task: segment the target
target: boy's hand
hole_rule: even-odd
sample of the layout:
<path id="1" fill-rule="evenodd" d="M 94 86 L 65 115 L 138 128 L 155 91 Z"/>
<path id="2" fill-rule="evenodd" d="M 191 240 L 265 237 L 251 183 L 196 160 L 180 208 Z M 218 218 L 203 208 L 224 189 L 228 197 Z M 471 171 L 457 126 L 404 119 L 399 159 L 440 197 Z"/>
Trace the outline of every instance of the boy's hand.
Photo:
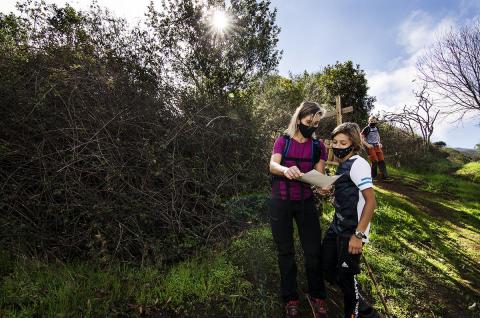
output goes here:
<path id="1" fill-rule="evenodd" d="M 349 246 L 348 250 L 350 254 L 359 254 L 362 252 L 363 244 L 362 239 L 357 238 L 355 235 L 352 235 L 349 242 Z"/>
<path id="2" fill-rule="evenodd" d="M 322 187 L 324 188 L 318 187 L 316 187 L 317 191 L 322 195 L 327 195 L 331 194 L 332 190 L 332 186 L 328 186 L 326 187 Z"/>
<path id="3" fill-rule="evenodd" d="M 299 169 L 297 166 L 292 166 L 285 170 L 284 173 L 285 177 L 286 177 L 291 180 L 300 178 L 303 174 Z"/>
<path id="4" fill-rule="evenodd" d="M 370 149 L 374 148 L 373 147 L 371 144 L 367 144 L 367 148 Z"/>
<path id="5" fill-rule="evenodd" d="M 380 148 L 383 148 L 383 145 L 380 143 L 378 144 Z"/>

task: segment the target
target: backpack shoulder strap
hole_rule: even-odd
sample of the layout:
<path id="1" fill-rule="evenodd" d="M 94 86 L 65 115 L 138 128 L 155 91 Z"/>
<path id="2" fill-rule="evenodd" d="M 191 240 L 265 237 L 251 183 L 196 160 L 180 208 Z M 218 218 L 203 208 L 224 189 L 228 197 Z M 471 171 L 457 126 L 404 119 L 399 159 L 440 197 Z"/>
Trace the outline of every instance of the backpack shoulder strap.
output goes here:
<path id="1" fill-rule="evenodd" d="M 283 135 L 282 137 L 284 138 L 285 142 L 284 149 L 282 154 L 281 163 L 279 164 L 283 165 L 284 161 L 287 156 L 289 150 L 290 144 L 291 139 L 289 135 Z"/>
<path id="2" fill-rule="evenodd" d="M 312 139 L 312 163 L 314 167 L 315 165 L 315 164 L 319 162 L 321 156 L 321 152 L 322 148 L 320 146 L 320 141 L 316 139 Z"/>
<path id="3" fill-rule="evenodd" d="M 368 125 L 365 127 L 364 127 L 361 133 L 366 137 L 367 137 L 370 132 L 370 126 Z"/>

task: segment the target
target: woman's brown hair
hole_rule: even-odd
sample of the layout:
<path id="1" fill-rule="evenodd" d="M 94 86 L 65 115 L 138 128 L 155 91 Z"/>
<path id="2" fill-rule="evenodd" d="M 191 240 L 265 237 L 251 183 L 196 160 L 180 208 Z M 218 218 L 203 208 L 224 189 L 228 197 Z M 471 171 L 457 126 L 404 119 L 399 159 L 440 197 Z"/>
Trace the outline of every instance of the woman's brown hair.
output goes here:
<path id="1" fill-rule="evenodd" d="M 290 135 L 288 136 L 293 137 L 296 132 L 297 128 L 297 120 L 301 120 L 306 117 L 310 115 L 316 116 L 318 115 L 320 120 L 324 115 L 325 111 L 317 102 L 304 101 L 298 106 L 296 110 L 292 116 L 289 124 L 286 130 L 285 129 L 285 134 Z"/>

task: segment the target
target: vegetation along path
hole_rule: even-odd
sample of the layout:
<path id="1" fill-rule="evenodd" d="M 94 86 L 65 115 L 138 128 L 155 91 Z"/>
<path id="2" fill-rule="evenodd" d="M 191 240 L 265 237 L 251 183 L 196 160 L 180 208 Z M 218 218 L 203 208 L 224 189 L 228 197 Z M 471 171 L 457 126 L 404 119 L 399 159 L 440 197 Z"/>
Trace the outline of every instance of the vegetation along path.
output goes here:
<path id="1" fill-rule="evenodd" d="M 278 296 L 278 270 L 275 251 L 266 215 L 265 198 L 260 194 L 237 199 L 235 203 L 236 213 L 248 215 L 256 225 L 238 235 L 226 244 L 215 249 L 207 248 L 191 259 L 169 266 L 104 263 L 78 263 L 56 264 L 39 260 L 25 259 L 11 260 L 0 257 L 0 267 L 3 278 L 0 287 L 0 312 L 6 317 L 58 316 L 109 317 L 282 317 L 282 309 Z M 390 317 L 478 317 L 480 269 L 480 203 L 478 199 L 480 184 L 447 175 L 433 174 L 421 174 L 392 168 L 393 182 L 376 184 L 378 206 L 373 222 L 371 240 L 364 253 L 387 305 Z M 362 274 L 358 275 L 367 295 L 378 310 L 387 316 L 377 291 L 363 262 Z M 339 317 L 342 310 L 342 295 L 336 287 L 328 286 L 330 296 L 328 304 L 331 317 Z M 333 208 L 326 202 L 321 224 L 324 230 L 333 216 Z M 299 265 L 299 291 L 306 291 L 305 273 Z M 302 293 L 303 315 L 307 317 L 310 313 Z M 302 264 L 301 248 L 297 245 L 297 263 Z"/>

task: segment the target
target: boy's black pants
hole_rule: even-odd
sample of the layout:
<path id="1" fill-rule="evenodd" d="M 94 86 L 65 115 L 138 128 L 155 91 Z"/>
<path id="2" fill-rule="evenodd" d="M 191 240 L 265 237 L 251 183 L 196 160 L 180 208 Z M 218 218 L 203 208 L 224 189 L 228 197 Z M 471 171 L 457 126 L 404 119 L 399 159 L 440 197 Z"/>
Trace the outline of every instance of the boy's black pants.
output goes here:
<path id="1" fill-rule="evenodd" d="M 277 247 L 278 257 L 281 279 L 281 296 L 285 302 L 298 299 L 296 279 L 297 269 L 295 258 L 293 231 L 293 220 L 295 219 L 305 260 L 305 267 L 308 285 L 309 293 L 312 297 L 321 298 L 326 298 L 325 286 L 321 266 L 321 232 L 319 220 L 319 215 L 315 205 L 315 201 L 311 198 L 304 201 L 295 201 L 275 199 L 271 199 L 270 204 L 270 220 L 273 237 Z"/>
<path id="2" fill-rule="evenodd" d="M 338 236 L 332 228 L 329 228 L 323 241 L 322 248 L 323 268 L 326 279 L 330 282 L 338 285 L 341 289 L 344 296 L 344 318 L 360 317 L 367 318 L 380 317 L 378 313 L 364 300 L 360 293 L 360 287 L 356 280 L 356 275 L 360 273 L 360 260 L 361 254 L 349 254 L 348 249 L 350 235 L 343 237 Z"/>

